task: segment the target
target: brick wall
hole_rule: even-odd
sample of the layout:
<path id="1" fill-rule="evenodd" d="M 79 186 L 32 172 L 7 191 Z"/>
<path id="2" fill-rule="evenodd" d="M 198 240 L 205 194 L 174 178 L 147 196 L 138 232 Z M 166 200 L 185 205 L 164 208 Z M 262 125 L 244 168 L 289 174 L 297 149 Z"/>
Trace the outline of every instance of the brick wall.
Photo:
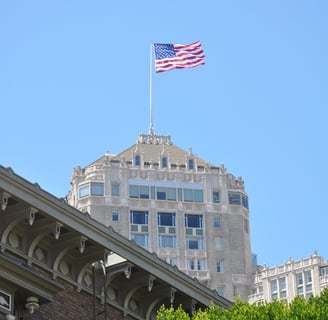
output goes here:
<path id="1" fill-rule="evenodd" d="M 54 301 L 40 306 L 32 315 L 26 310 L 25 310 L 18 315 L 16 315 L 16 320 L 94 320 L 93 295 L 83 291 L 78 292 L 74 286 L 65 282 L 60 281 L 66 289 L 61 292 L 55 297 Z M 123 312 L 120 310 L 108 304 L 107 311 L 107 320 L 134 320 L 136 319 L 129 316 L 123 318 Z M 104 313 L 104 304 L 99 303 L 99 299 L 97 299 L 96 308 L 96 320 L 105 320 Z"/>

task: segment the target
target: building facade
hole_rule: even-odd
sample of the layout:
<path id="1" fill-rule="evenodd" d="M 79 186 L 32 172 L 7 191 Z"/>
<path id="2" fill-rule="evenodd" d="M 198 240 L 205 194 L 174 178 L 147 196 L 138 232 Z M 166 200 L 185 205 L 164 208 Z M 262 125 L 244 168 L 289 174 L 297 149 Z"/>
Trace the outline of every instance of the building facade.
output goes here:
<path id="1" fill-rule="evenodd" d="M 102 157 L 84 168 L 78 167 L 74 168 L 71 183 L 71 189 L 68 194 L 68 203 L 84 212 L 88 212 L 92 217 L 107 226 L 111 226 L 117 232 L 145 248 L 170 264 L 175 265 L 182 271 L 230 300 L 238 296 L 247 300 L 251 290 L 252 260 L 250 241 L 248 198 L 243 180 L 228 173 L 224 165 L 216 166 L 200 158 L 190 150 L 186 151 L 174 145 L 169 136 L 159 136 L 152 133 L 139 135 L 136 143 L 117 155 L 107 153 Z"/>
<path id="2" fill-rule="evenodd" d="M 298 260 L 293 260 L 291 257 L 285 264 L 274 267 L 266 267 L 268 266 L 259 267 L 257 272 L 253 278 L 253 286 L 252 293 L 249 298 L 249 303 L 256 303 L 262 301 L 270 302 L 277 299 L 285 301 L 289 303 L 293 301 L 296 296 L 308 299 L 312 295 L 319 295 L 322 290 L 326 287 L 328 287 L 328 261 L 325 260 L 315 252 L 313 255 L 307 258 Z"/>
<path id="3" fill-rule="evenodd" d="M 15 174 L 11 168 L 0 167 L 0 320 L 43 320 L 47 319 L 68 320 L 84 319 L 101 320 L 154 320 L 158 309 L 161 305 L 177 307 L 181 305 L 185 311 L 191 314 L 197 309 L 208 307 L 213 303 L 227 309 L 232 303 L 203 285 L 116 232 L 111 227 L 107 227 L 66 203 L 65 199 L 59 199 L 34 184 Z"/>

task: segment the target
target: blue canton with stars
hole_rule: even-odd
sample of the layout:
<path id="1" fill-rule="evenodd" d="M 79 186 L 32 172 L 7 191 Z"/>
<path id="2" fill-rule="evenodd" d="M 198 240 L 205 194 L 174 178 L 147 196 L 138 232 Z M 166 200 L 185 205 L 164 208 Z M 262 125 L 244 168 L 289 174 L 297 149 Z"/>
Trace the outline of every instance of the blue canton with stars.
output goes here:
<path id="1" fill-rule="evenodd" d="M 155 54 L 157 60 L 168 58 L 174 58 L 176 55 L 175 50 L 173 44 L 154 44 Z"/>

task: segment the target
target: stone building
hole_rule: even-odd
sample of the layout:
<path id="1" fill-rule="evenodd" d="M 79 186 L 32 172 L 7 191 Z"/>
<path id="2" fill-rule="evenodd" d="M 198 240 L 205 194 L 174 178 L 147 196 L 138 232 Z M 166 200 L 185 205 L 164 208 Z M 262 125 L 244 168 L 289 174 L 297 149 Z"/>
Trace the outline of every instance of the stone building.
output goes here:
<path id="1" fill-rule="evenodd" d="M 289 302 L 293 301 L 296 296 L 308 299 L 312 295 L 319 295 L 322 290 L 326 287 L 328 287 L 328 261 L 325 260 L 315 252 L 311 257 L 298 260 L 294 260 L 291 258 L 284 264 L 275 267 L 259 266 L 257 271 L 253 278 L 253 286 L 252 293 L 249 298 L 249 303 L 256 303 L 262 301 L 270 302 L 277 299 Z"/>
<path id="2" fill-rule="evenodd" d="M 228 309 L 232 303 L 211 290 L 143 248 L 98 221 L 67 204 L 66 199 L 59 199 L 32 183 L 14 173 L 12 169 L 0 166 L 0 319 L 19 320 L 107 320 L 150 320 L 155 319 L 156 312 L 161 305 L 176 307 L 180 305 L 191 314 L 195 309 L 208 307 L 213 303 Z"/>
<path id="3" fill-rule="evenodd" d="M 237 178 L 226 170 L 223 164 L 217 166 L 202 159 L 193 153 L 192 149 L 185 151 L 172 143 L 170 136 L 161 136 L 152 133 L 139 135 L 135 144 L 116 155 L 108 153 L 84 168 L 77 166 L 74 170 L 71 181 L 71 189 L 68 195 L 68 203 L 84 212 L 88 212 L 92 217 L 106 226 L 110 226 L 117 232 L 138 244 L 180 270 L 231 300 L 238 296 L 246 300 L 250 293 L 252 270 L 252 260 L 250 239 L 248 198 L 242 178 Z"/>

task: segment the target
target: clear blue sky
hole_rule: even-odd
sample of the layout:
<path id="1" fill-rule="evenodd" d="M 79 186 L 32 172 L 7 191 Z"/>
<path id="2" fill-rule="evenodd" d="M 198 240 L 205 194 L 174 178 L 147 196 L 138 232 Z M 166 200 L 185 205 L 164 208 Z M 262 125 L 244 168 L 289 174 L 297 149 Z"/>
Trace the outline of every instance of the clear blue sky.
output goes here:
<path id="1" fill-rule="evenodd" d="M 206 64 L 194 69 L 176 70 L 153 75 L 153 121 L 156 134 L 170 135 L 174 144 L 187 150 L 191 146 L 198 156 L 217 165 L 224 163 L 229 172 L 244 179 L 250 202 L 252 251 L 258 254 L 258 263 L 272 265 L 283 263 L 291 256 L 296 259 L 309 256 L 316 250 L 328 260 L 327 232 L 328 218 L 327 202 L 328 162 L 327 150 L 328 60 L 328 0 L 315 0 L 183 1 L 87 1 L 75 0 L 37 1 L 0 1 L 0 79 L 1 141 L 0 164 L 11 167 L 18 174 L 30 181 L 39 183 L 42 188 L 59 197 L 67 195 L 73 166 L 85 166 L 102 156 L 108 150 L 112 153 L 119 153 L 134 143 L 140 132 L 147 133 L 149 128 L 149 86 L 150 42 L 186 44 L 197 40 L 201 40 L 206 57 Z"/>

